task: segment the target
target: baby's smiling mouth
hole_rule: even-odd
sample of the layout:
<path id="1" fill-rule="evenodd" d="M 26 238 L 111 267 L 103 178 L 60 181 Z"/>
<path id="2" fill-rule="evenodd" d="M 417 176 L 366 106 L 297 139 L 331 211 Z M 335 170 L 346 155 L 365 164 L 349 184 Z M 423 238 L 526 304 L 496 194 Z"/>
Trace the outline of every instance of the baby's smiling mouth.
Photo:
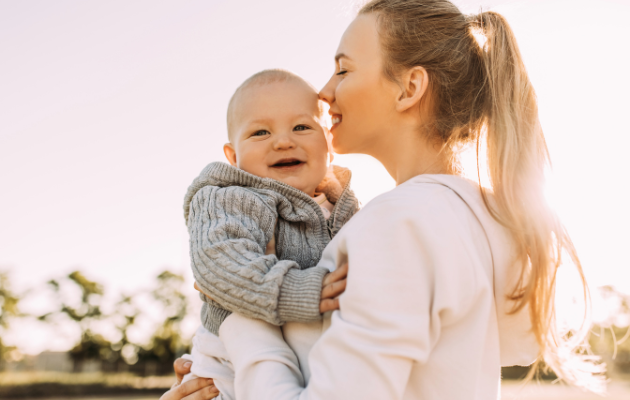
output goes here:
<path id="1" fill-rule="evenodd" d="M 289 169 L 293 167 L 296 167 L 305 164 L 305 162 L 300 160 L 296 158 L 285 158 L 276 162 L 275 164 L 271 165 L 272 168 Z"/>

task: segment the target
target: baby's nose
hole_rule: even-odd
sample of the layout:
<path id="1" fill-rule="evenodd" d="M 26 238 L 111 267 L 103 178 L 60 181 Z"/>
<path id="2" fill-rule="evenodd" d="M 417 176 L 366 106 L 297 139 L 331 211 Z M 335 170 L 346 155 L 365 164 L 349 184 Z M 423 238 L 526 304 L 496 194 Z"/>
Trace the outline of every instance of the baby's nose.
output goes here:
<path id="1" fill-rule="evenodd" d="M 295 144 L 290 135 L 285 134 L 283 135 L 278 135 L 274 144 L 274 148 L 277 150 L 284 150 L 292 148 L 296 147 L 295 146 Z"/>

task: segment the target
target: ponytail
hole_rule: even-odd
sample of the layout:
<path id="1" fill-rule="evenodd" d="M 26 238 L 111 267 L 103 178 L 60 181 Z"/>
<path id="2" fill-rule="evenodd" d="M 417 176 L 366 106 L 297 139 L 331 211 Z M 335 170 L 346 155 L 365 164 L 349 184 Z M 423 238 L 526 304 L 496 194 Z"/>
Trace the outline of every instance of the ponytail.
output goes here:
<path id="1" fill-rule="evenodd" d="M 483 51 L 487 91 L 486 114 L 486 132 L 488 167 L 494 195 L 494 202 L 490 204 L 486 191 L 482 189 L 484 201 L 494 218 L 508 228 L 515 238 L 521 267 L 519 282 L 509 297 L 516 301 L 514 313 L 529 304 L 532 328 L 540 347 L 540 352 L 546 364 L 561 379 L 597 392 L 603 391 L 604 379 L 599 373 L 603 372 L 603 366 L 593 365 L 593 356 L 585 355 L 589 324 L 584 323 L 581 328 L 568 335 L 560 333 L 555 318 L 555 287 L 557 270 L 562 263 L 562 255 L 568 255 L 577 269 L 583 285 L 583 296 L 587 310 L 590 302 L 588 288 L 576 250 L 566 230 L 545 199 L 544 188 L 545 169 L 550 163 L 549 154 L 539 120 L 536 95 L 529 79 L 513 33 L 504 17 L 494 12 L 484 12 L 470 19 L 472 27 L 483 32 L 486 39 Z M 530 378 L 536 369 L 532 368 Z"/>
<path id="2" fill-rule="evenodd" d="M 384 74 L 393 80 L 401 70 L 423 65 L 431 80 L 432 115 L 431 128 L 425 130 L 430 139 L 439 141 L 453 154 L 464 144 L 477 142 L 478 168 L 481 137 L 486 138 L 489 175 L 494 193 L 492 203 L 488 193 L 482 188 L 483 199 L 491 215 L 512 233 L 517 251 L 520 278 L 508 297 L 514 301 L 513 313 L 528 306 L 533 332 L 541 348 L 536 367 L 542 360 L 564 381 L 598 392 L 603 391 L 605 381 L 602 375 L 604 365 L 595 363 L 595 357 L 588 355 L 587 337 L 589 325 L 585 322 L 580 329 L 567 333 L 559 332 L 555 318 L 555 292 L 557 271 L 565 254 L 571 259 L 581 278 L 584 299 L 587 311 L 590 304 L 588 289 L 576 250 L 563 225 L 546 201 L 544 194 L 544 172 L 551 162 L 539 119 L 536 95 L 529 79 L 515 38 L 506 20 L 499 13 L 487 12 L 467 17 L 449 0 L 372 0 L 361 8 L 360 14 L 377 13 L 380 40 L 384 55 Z M 475 34 L 485 36 L 485 43 L 480 45 Z M 537 368 L 532 368 L 529 379 Z"/>

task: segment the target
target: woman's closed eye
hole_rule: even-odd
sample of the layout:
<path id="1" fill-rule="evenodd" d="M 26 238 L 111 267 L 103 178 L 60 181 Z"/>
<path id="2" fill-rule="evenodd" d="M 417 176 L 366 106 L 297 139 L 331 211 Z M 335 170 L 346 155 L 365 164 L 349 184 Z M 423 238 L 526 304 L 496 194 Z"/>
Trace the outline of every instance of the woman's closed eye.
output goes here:
<path id="1" fill-rule="evenodd" d="M 335 74 L 339 76 L 345 75 L 348 71 L 346 70 L 341 70 L 337 73 Z"/>

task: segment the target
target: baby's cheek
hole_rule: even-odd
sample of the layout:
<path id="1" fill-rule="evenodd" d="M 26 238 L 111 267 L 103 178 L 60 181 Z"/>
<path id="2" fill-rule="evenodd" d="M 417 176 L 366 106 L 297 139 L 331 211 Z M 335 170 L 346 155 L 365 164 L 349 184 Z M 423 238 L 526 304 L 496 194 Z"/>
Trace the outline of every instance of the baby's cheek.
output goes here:
<path id="1" fill-rule="evenodd" d="M 238 167 L 244 171 L 257 176 L 264 178 L 268 177 L 268 171 L 265 164 L 259 160 L 256 160 L 255 157 L 250 154 L 241 158 L 241 160 L 237 160 Z"/>
<path id="2" fill-rule="evenodd" d="M 313 176 L 313 181 L 317 186 L 322 181 L 323 181 L 325 177 L 328 170 L 328 152 L 326 152 L 325 157 L 320 159 L 314 167 L 312 172 Z"/>

